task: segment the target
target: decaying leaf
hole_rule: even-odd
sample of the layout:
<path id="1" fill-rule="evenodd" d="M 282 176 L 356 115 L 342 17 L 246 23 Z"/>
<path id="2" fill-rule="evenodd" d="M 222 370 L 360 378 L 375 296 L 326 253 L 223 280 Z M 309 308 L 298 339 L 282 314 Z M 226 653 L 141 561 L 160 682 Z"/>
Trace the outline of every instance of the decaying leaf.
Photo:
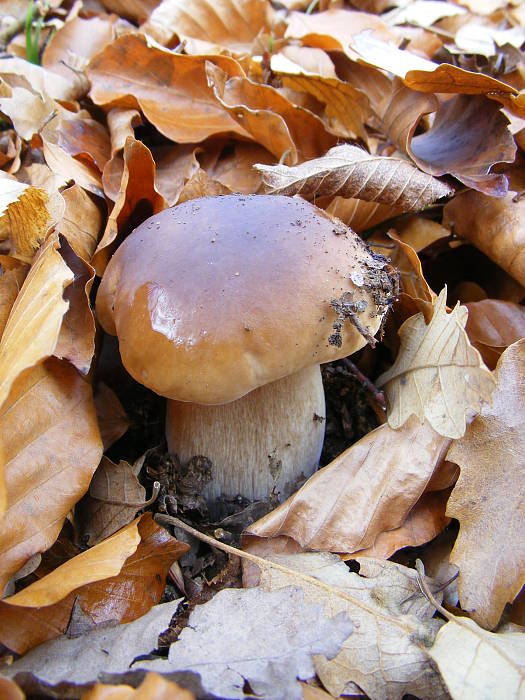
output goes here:
<path id="1" fill-rule="evenodd" d="M 0 428 L 3 440 L 3 453 L 8 505 L 1 522 L 0 535 L 0 589 L 2 590 L 9 579 L 30 557 L 49 548 L 58 536 L 64 519 L 73 506 L 87 490 L 90 480 L 100 460 L 102 448 L 93 402 L 91 387 L 70 364 L 52 358 L 22 373 L 14 382 L 0 412 Z"/>
<path id="2" fill-rule="evenodd" d="M 4 671 L 4 675 L 15 680 L 23 688 L 38 689 L 45 694 L 47 688 L 59 684 L 63 684 L 78 694 L 98 680 L 102 680 L 105 674 L 126 673 L 135 658 L 151 652 L 157 647 L 159 634 L 167 628 L 178 607 L 180 599 L 154 607 L 146 614 L 133 622 L 122 625 L 96 628 L 85 635 L 71 639 L 63 637 L 47 642 L 32 650 Z"/>
<path id="3" fill-rule="evenodd" d="M 194 695 L 189 691 L 182 688 L 174 682 L 168 681 L 157 674 L 152 672 L 147 674 L 144 680 L 136 689 L 131 686 L 125 685 L 112 685 L 96 684 L 93 688 L 82 695 L 82 700 L 196 700 Z"/>
<path id="4" fill-rule="evenodd" d="M 460 476 L 450 498 L 446 514 L 460 520 L 460 532 L 450 560 L 460 568 L 459 588 L 461 604 L 481 626 L 491 629 L 497 625 L 505 605 L 516 597 L 525 582 L 525 574 L 522 564 L 525 554 L 523 528 L 525 512 L 523 445 L 525 436 L 524 426 L 525 420 L 523 399 L 525 368 L 525 340 L 521 340 L 508 348 L 501 357 L 495 372 L 497 387 L 490 406 L 484 406 L 480 414 L 468 428 L 464 437 L 452 445 L 447 457 L 460 465 Z"/>
<path id="5" fill-rule="evenodd" d="M 321 655 L 330 659 L 337 654 L 342 644 L 352 632 L 353 626 L 344 611 L 333 616 L 319 604 L 305 601 L 303 591 L 298 586 L 290 586 L 271 591 L 255 588 L 245 590 L 227 589 L 220 591 L 209 603 L 197 607 L 191 614 L 188 626 L 181 633 L 178 640 L 171 646 L 168 659 L 137 663 L 138 668 L 173 674 L 186 671 L 199 674 L 203 688 L 217 697 L 232 698 L 246 698 L 245 684 L 248 683 L 254 694 L 271 700 L 285 697 L 291 700 L 301 700 L 302 693 L 296 679 L 306 679 L 315 675 L 313 655 Z"/>
<path id="6" fill-rule="evenodd" d="M 263 567 L 261 577 L 261 586 L 272 591 L 290 585 L 300 585 L 305 592 L 305 599 L 324 603 L 330 615 L 342 611 L 348 613 L 356 628 L 344 643 L 341 652 L 331 661 L 316 659 L 316 671 L 326 689 L 336 697 L 343 693 L 348 684 L 355 683 L 373 700 L 399 700 L 407 693 L 428 700 L 447 697 L 439 677 L 427 654 L 427 647 L 433 640 L 441 623 L 431 618 L 435 610 L 420 593 L 416 571 L 391 562 L 364 558 L 356 560 L 360 566 L 359 573 L 351 573 L 346 565 L 336 555 L 310 553 L 304 554 L 272 556 L 271 560 L 283 568 Z"/>
<path id="7" fill-rule="evenodd" d="M 429 654 L 435 661 L 453 699 L 458 700 L 465 698 L 476 700 L 517 700 L 523 696 L 523 687 L 525 683 L 525 634 L 521 631 L 502 631 L 494 634 L 481 628 L 471 619 L 449 615 L 449 622 L 441 628 L 433 645 L 429 650 Z"/>
<path id="8" fill-rule="evenodd" d="M 467 333 L 472 343 L 480 352 L 487 366 L 494 369 L 501 354 L 507 347 L 525 336 L 525 307 L 513 302 L 494 299 L 484 299 L 479 301 L 466 304 L 469 312 L 466 328 Z"/>
<path id="9" fill-rule="evenodd" d="M 400 211 L 417 211 L 440 198 L 453 194 L 453 188 L 414 167 L 407 161 L 390 157 L 373 156 L 356 146 L 344 145 L 332 148 L 324 156 L 294 167 L 282 165 L 269 166 L 261 164 L 254 166 L 262 175 L 266 190 L 271 193 L 289 195 L 300 194 L 304 199 L 311 200 L 323 196 L 340 196 L 348 198 L 352 197 L 369 201 L 376 201 L 393 206 Z"/>
<path id="10" fill-rule="evenodd" d="M 65 212 L 56 229 L 65 236 L 73 249 L 85 262 L 90 262 L 100 236 L 104 220 L 100 207 L 94 202 L 92 197 L 81 187 L 75 184 L 61 193 L 65 203 Z"/>
<path id="11" fill-rule="evenodd" d="M 100 430 L 102 440 L 105 451 L 121 437 L 125 434 L 128 429 L 130 424 L 125 411 L 114 391 L 103 382 L 99 382 L 95 388 L 94 399 Z"/>
<path id="12" fill-rule="evenodd" d="M 385 423 L 345 451 L 330 464 L 317 472 L 294 494 L 284 503 L 248 528 L 248 534 L 266 537 L 285 535 L 297 541 L 303 548 L 335 552 L 354 552 L 372 546 L 380 533 L 400 527 L 410 511 L 422 494 L 434 471 L 444 458 L 449 441 L 441 437 L 426 423 L 421 424 L 412 417 L 403 427 L 396 431 Z"/>
<path id="13" fill-rule="evenodd" d="M 439 434 L 453 438 L 460 438 L 466 431 L 466 413 L 470 408 L 479 412 L 482 401 L 489 401 L 494 387 L 494 380 L 490 372 L 484 365 L 478 352 L 470 343 L 464 329 L 468 310 L 458 305 L 449 315 L 446 311 L 446 289 L 442 289 L 437 299 L 431 321 L 426 326 L 423 314 L 419 313 L 407 320 L 399 329 L 401 348 L 394 365 L 377 379 L 378 386 L 384 386 L 388 410 L 388 420 L 391 427 L 400 428 L 412 413 L 422 421 L 426 418 L 430 424 Z"/>

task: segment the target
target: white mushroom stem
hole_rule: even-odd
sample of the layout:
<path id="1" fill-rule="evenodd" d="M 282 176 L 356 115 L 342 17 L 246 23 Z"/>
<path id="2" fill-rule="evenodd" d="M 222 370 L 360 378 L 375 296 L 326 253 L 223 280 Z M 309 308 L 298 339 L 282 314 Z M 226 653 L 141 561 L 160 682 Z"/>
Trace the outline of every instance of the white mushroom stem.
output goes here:
<path id="1" fill-rule="evenodd" d="M 301 483 L 315 471 L 318 465 L 324 437 L 325 421 L 325 401 L 319 365 L 313 365 L 294 374 L 261 387 L 233 402 L 221 405 L 204 405 L 168 400 L 166 424 L 166 432 L 169 451 L 176 454 L 183 463 L 196 455 L 208 457 L 212 464 L 212 479 L 204 491 L 204 495 L 210 503 L 221 497 L 231 498 L 240 495 L 250 500 L 265 500 L 274 492 L 281 501 L 293 493 Z"/>

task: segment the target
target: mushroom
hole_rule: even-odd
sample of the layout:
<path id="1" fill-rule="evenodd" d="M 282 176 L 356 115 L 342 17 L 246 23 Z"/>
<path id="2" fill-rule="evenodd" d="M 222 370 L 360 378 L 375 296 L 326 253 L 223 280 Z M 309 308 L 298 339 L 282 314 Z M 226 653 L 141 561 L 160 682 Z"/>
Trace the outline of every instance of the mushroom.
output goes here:
<path id="1" fill-rule="evenodd" d="M 107 333 L 117 334 L 123 365 L 137 381 L 168 398 L 166 429 L 168 448 L 184 462 L 197 455 L 209 457 L 213 476 L 204 494 L 209 501 L 241 495 L 248 499 L 287 498 L 318 466 L 324 435 L 325 403 L 319 365 L 349 355 L 373 339 L 393 295 L 393 280 L 385 259 L 372 253 L 354 232 L 315 206 L 299 198 L 265 195 L 230 195 L 192 200 L 165 210 L 144 222 L 126 239 L 109 262 L 96 298 L 97 317 Z"/>

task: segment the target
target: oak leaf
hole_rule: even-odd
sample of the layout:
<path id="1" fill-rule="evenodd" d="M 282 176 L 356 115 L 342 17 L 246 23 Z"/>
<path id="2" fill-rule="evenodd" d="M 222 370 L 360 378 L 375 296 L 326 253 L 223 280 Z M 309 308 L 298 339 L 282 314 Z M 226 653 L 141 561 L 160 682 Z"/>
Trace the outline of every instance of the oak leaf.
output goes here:
<path id="1" fill-rule="evenodd" d="M 481 625 L 490 629 L 496 626 L 506 603 L 512 601 L 525 583 L 525 572 L 522 565 L 525 555 L 523 525 L 525 517 L 524 464 L 522 457 L 525 443 L 525 417 L 523 395 L 525 388 L 525 340 L 521 340 L 508 348 L 501 357 L 495 372 L 497 387 L 492 399 L 492 405 L 483 407 L 480 414 L 467 429 L 464 437 L 453 444 L 446 457 L 460 466 L 460 476 L 449 501 L 446 514 L 459 520 L 460 531 L 450 560 L 461 569 L 458 583 L 462 608 L 470 611 L 473 618 Z"/>
<path id="2" fill-rule="evenodd" d="M 369 201 L 380 202 L 394 207 L 400 211 L 416 211 L 441 198 L 453 193 L 452 187 L 419 170 L 407 161 L 390 157 L 373 156 L 356 146 L 343 145 L 332 148 L 323 156 L 294 167 L 282 165 L 269 166 L 260 164 L 253 166 L 261 173 L 267 192 L 274 194 L 294 195 L 299 193 L 304 199 L 311 200 L 324 196 L 341 196 L 347 198 L 353 197 Z"/>
<path id="3" fill-rule="evenodd" d="M 417 415 L 422 422 L 426 417 L 430 424 L 439 434 L 452 438 L 460 438 L 466 431 L 466 413 L 470 408 L 478 412 L 483 401 L 489 401 L 494 387 L 494 380 L 489 370 L 484 366 L 479 353 L 470 343 L 464 329 L 468 311 L 458 304 L 449 315 L 446 311 L 446 287 L 438 296 L 431 321 L 426 326 L 423 314 L 419 313 L 405 321 L 399 330 L 401 348 L 393 366 L 378 378 L 377 385 L 385 387 L 388 421 L 392 428 L 400 428 L 411 415 Z"/>

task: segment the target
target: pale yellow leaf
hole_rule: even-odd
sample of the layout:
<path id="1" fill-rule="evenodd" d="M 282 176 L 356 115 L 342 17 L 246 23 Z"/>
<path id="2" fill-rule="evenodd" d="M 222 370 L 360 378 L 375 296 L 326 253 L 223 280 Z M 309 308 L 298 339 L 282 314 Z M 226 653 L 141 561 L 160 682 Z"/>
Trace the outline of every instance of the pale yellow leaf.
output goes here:
<path id="1" fill-rule="evenodd" d="M 497 633 L 488 632 L 466 617 L 458 618 L 450 616 L 450 621 L 439 631 L 434 644 L 429 650 L 429 654 L 435 661 L 453 699 L 458 700 L 522 700 L 525 696 L 525 633 L 509 631 Z"/>
<path id="2" fill-rule="evenodd" d="M 324 196 L 341 196 L 347 198 L 355 198 L 392 205 L 403 211 L 418 210 L 440 198 L 452 194 L 452 187 L 419 170 L 408 161 L 390 157 L 373 156 L 356 146 L 343 145 L 332 148 L 323 156 L 294 167 L 279 165 L 272 166 L 260 164 L 254 166 L 262 175 L 268 193 L 290 195 L 298 194 L 308 200 Z"/>
<path id="3" fill-rule="evenodd" d="M 465 307 L 457 305 L 449 315 L 446 311 L 446 287 L 438 296 L 431 321 L 426 326 L 423 314 L 419 313 L 409 318 L 399 329 L 401 347 L 394 365 L 377 379 L 377 386 L 385 387 L 388 421 L 392 428 L 398 428 L 404 424 L 411 414 L 416 414 L 422 422 L 426 418 L 434 429 L 444 437 L 459 438 L 466 432 L 466 414 L 470 409 L 479 412 L 483 401 L 489 401 L 496 382 L 485 366 L 478 351 L 472 346 L 464 329 L 468 313 Z"/>

